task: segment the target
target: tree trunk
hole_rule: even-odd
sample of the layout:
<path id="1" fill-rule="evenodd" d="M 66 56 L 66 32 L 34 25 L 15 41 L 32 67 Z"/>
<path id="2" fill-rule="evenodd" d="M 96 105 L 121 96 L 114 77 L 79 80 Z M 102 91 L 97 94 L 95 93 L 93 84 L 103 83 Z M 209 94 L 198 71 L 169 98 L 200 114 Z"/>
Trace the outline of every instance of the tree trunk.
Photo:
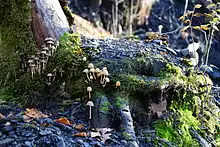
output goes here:
<path id="1" fill-rule="evenodd" d="M 40 47 L 46 37 L 51 37 L 57 40 L 59 40 L 60 36 L 62 36 L 64 33 L 69 31 L 69 25 L 66 17 L 64 13 L 58 0 L 36 0 L 32 1 L 32 27 L 34 36 L 38 47 Z"/>

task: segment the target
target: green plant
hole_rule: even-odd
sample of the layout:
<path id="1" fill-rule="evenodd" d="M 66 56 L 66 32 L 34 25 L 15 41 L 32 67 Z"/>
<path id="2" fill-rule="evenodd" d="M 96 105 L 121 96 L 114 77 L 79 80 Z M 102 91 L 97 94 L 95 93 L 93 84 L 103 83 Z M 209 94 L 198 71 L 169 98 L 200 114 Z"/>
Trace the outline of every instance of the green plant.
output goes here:
<path id="1" fill-rule="evenodd" d="M 206 52 L 205 53 L 203 58 L 202 56 L 202 64 L 204 64 L 204 61 L 206 66 L 208 63 L 209 55 L 211 47 L 212 41 L 213 41 L 214 33 L 217 31 L 219 31 L 218 26 L 220 22 L 220 14 L 219 16 L 220 10 L 218 6 L 220 5 L 220 2 L 216 3 L 218 4 L 211 3 L 213 4 L 208 5 L 207 8 L 209 11 L 209 13 L 195 13 L 195 10 L 201 8 L 202 5 L 199 4 L 195 5 L 192 11 L 189 11 L 178 19 L 180 20 L 186 24 L 188 25 L 183 28 L 182 27 L 182 31 L 186 31 L 189 29 L 192 36 L 193 30 L 198 30 L 204 33 L 205 39 L 205 48 Z M 201 17 L 205 18 L 206 22 L 206 24 L 198 25 L 193 26 L 192 23 L 194 17 Z M 194 43 L 194 40 L 193 41 Z"/>

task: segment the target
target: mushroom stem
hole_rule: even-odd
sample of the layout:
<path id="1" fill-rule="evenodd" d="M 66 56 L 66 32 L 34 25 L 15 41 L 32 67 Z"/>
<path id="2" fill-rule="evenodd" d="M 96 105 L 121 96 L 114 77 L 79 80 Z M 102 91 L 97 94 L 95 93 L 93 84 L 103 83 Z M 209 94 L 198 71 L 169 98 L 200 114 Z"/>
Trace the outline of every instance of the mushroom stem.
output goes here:
<path id="1" fill-rule="evenodd" d="M 96 75 L 95 77 L 94 71 L 92 74 L 95 80 L 96 80 Z"/>
<path id="2" fill-rule="evenodd" d="M 33 78 L 34 72 L 32 68 L 31 70 L 32 80 Z"/>
<path id="3" fill-rule="evenodd" d="M 86 73 L 87 78 L 90 82 L 91 81 L 88 75 L 88 73 Z"/>
<path id="4" fill-rule="evenodd" d="M 89 90 L 89 99 L 91 99 L 91 94 Z"/>
<path id="5" fill-rule="evenodd" d="M 107 83 L 105 80 L 104 83 L 103 87 L 105 87 Z"/>
<path id="6" fill-rule="evenodd" d="M 92 116 L 91 112 L 92 114 L 91 110 L 92 112 L 91 107 L 90 105 L 89 107 L 89 118 L 90 120 Z"/>

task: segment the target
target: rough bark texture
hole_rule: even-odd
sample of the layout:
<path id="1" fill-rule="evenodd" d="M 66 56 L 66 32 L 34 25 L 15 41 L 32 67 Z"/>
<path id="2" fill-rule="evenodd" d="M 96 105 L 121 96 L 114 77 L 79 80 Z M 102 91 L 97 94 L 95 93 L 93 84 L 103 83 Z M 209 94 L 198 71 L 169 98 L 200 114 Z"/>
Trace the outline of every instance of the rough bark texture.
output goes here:
<path id="1" fill-rule="evenodd" d="M 38 47 L 43 43 L 45 37 L 52 37 L 58 40 L 60 36 L 62 36 L 64 32 L 68 32 L 69 30 L 69 25 L 66 17 L 62 9 L 58 0 L 37 0 L 32 2 L 32 26 L 34 34 Z"/>

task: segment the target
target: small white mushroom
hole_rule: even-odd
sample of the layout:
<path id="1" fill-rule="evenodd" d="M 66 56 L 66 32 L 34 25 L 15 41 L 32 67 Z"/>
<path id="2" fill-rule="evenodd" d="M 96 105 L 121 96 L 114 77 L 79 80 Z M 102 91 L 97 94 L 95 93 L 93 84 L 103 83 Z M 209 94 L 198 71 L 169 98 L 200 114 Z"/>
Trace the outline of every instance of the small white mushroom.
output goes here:
<path id="1" fill-rule="evenodd" d="M 121 84 L 120 81 L 117 81 L 115 85 L 116 85 L 116 88 L 120 87 Z"/>
<path id="2" fill-rule="evenodd" d="M 33 80 L 33 76 L 35 73 L 35 66 L 37 65 L 33 64 L 28 65 L 30 66 L 31 74 Z"/>
<path id="3" fill-rule="evenodd" d="M 105 77 L 109 75 L 108 71 L 105 69 L 101 72 L 103 73 L 102 83 L 101 84 L 105 83 L 104 82 L 104 79 L 107 78 Z"/>
<path id="4" fill-rule="evenodd" d="M 88 66 L 89 69 L 94 68 L 94 65 L 91 63 L 89 63 Z"/>
<path id="5" fill-rule="evenodd" d="M 54 42 L 52 41 L 47 41 L 46 43 L 49 47 L 50 49 L 54 44 Z"/>
<path id="6" fill-rule="evenodd" d="M 91 74 L 90 76 L 90 80 L 93 80 L 93 76 Z"/>
<path id="7" fill-rule="evenodd" d="M 46 51 L 41 51 L 41 54 L 42 58 L 45 58 L 46 54 Z"/>
<path id="8" fill-rule="evenodd" d="M 44 41 L 46 42 L 49 41 L 54 41 L 52 42 L 56 41 L 51 37 L 48 37 L 47 39 L 46 37 Z"/>
<path id="9" fill-rule="evenodd" d="M 89 119 L 93 118 L 92 117 L 92 113 L 91 115 L 92 112 L 91 107 L 95 106 L 93 105 L 95 104 L 91 101 L 88 101 L 87 104 L 88 107 L 89 105 Z"/>
<path id="10" fill-rule="evenodd" d="M 162 33 L 163 25 L 159 25 L 158 28 L 158 32 L 161 34 Z"/>
<path id="11" fill-rule="evenodd" d="M 87 87 L 87 91 L 89 94 L 89 99 L 91 99 L 91 97 L 92 87 L 88 86 L 90 87 Z"/>
<path id="12" fill-rule="evenodd" d="M 104 83 L 103 87 L 105 87 L 107 83 L 111 82 L 110 81 L 110 80 L 107 76 L 104 81 Z"/>
<path id="13" fill-rule="evenodd" d="M 52 77 L 53 77 L 52 73 L 48 73 L 47 75 L 49 83 L 50 82 L 52 81 Z"/>
<path id="14" fill-rule="evenodd" d="M 89 71 L 88 69 L 84 69 L 83 72 L 86 73 L 86 76 L 89 81 L 91 81 L 88 75 Z"/>
<path id="15" fill-rule="evenodd" d="M 60 74 L 61 78 L 62 78 L 64 72 L 65 71 L 61 69 L 59 70 Z"/>
<path id="16" fill-rule="evenodd" d="M 90 77 L 91 77 L 91 75 L 94 77 L 94 79 L 96 79 L 96 76 L 95 76 L 95 69 L 93 68 L 90 69 Z M 91 79 L 91 78 L 90 79 Z"/>
<path id="17" fill-rule="evenodd" d="M 41 61 L 42 65 L 42 71 L 46 69 L 46 60 L 42 59 Z"/>
<path id="18" fill-rule="evenodd" d="M 84 62 L 88 60 L 87 59 L 86 57 L 82 57 L 84 58 L 82 59 Z"/>

